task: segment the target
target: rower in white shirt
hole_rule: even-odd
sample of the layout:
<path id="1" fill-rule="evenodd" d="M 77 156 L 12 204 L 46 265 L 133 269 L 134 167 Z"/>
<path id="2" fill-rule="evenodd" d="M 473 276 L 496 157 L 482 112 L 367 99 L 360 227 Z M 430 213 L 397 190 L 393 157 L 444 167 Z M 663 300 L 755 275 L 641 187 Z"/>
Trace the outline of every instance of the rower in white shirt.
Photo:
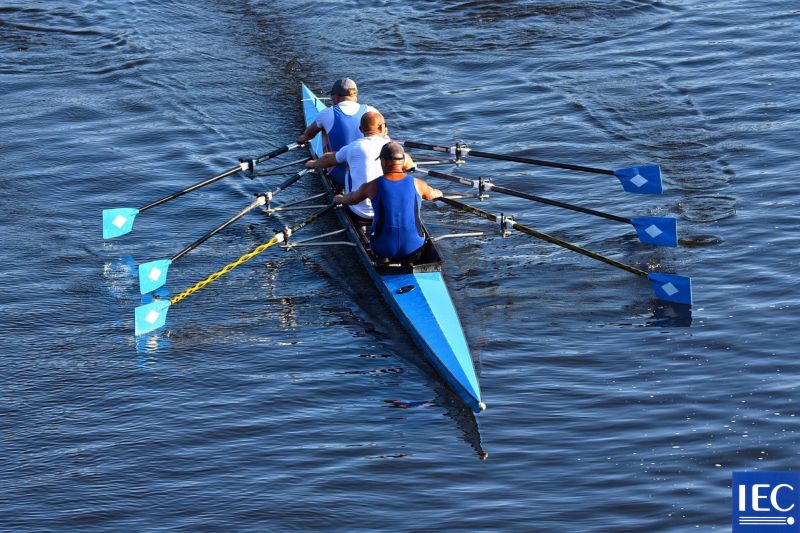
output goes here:
<path id="1" fill-rule="evenodd" d="M 336 152 L 327 152 L 318 159 L 309 161 L 305 164 L 309 168 L 327 168 L 339 164 L 346 164 L 348 169 L 345 182 L 345 194 L 359 189 L 363 184 L 374 180 L 384 173 L 379 158 L 382 147 L 391 140 L 388 135 L 388 129 L 383 116 L 377 112 L 366 112 L 361 119 L 360 127 L 363 137 L 355 140 Z M 368 198 L 358 203 L 348 206 L 350 214 L 360 224 L 367 225 L 371 223 L 374 214 L 371 202 Z M 406 155 L 406 159 L 403 168 L 410 169 L 416 166 L 410 156 Z"/>

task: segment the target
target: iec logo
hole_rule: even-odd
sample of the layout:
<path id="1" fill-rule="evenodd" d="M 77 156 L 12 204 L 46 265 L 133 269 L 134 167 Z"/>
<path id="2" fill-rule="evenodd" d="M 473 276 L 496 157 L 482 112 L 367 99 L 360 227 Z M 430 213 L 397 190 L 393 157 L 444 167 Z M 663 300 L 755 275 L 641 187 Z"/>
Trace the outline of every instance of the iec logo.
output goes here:
<path id="1" fill-rule="evenodd" d="M 732 533 L 753 533 L 772 532 L 777 533 L 800 532 L 800 472 L 733 472 L 732 485 Z"/>

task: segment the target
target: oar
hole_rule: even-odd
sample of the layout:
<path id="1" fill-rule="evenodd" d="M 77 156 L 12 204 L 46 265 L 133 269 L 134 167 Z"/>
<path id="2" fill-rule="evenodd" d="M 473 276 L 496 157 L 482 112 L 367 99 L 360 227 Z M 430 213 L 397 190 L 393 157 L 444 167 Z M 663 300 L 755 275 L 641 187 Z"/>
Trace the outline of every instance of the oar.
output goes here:
<path id="1" fill-rule="evenodd" d="M 625 191 L 633 193 L 650 194 L 660 194 L 663 190 L 659 165 L 644 165 L 633 167 L 610 170 L 570 164 L 479 151 L 471 149 L 464 145 L 457 144 L 453 147 L 440 146 L 411 141 L 399 141 L 408 147 L 455 154 L 457 159 L 468 154 L 476 157 L 515 162 L 592 173 L 616 176 L 620 181 Z"/>
<path id="2" fill-rule="evenodd" d="M 102 214 L 103 220 L 103 238 L 108 239 L 120 236 L 131 232 L 136 215 L 171 200 L 242 171 L 246 171 L 256 164 L 266 161 L 291 150 L 297 149 L 300 145 L 296 143 L 292 143 L 252 160 L 242 161 L 236 166 L 222 173 L 164 197 L 139 208 L 132 208 L 124 207 L 120 208 L 104 209 Z"/>
<path id="3" fill-rule="evenodd" d="M 138 269 L 140 293 L 145 294 L 153 291 L 166 283 L 168 269 L 170 265 L 212 237 L 260 206 L 266 205 L 276 194 L 293 184 L 310 171 L 310 169 L 304 169 L 282 183 L 273 191 L 262 194 L 258 194 L 256 200 L 230 219 L 184 248 L 169 259 L 159 259 L 141 264 Z"/>
<path id="4" fill-rule="evenodd" d="M 135 335 L 147 333 L 162 327 L 165 323 L 169 307 L 201 289 L 221 276 L 231 271 L 275 245 L 287 241 L 289 237 L 333 208 L 333 203 L 315 212 L 291 227 L 287 227 L 279 231 L 267 242 L 258 246 L 251 251 L 243 255 L 237 260 L 229 264 L 171 299 L 160 299 L 148 304 L 135 307 Z"/>
<path id="5" fill-rule="evenodd" d="M 677 247 L 677 222 L 675 218 L 669 217 L 641 217 L 627 218 L 542 197 L 496 185 L 488 180 L 473 180 L 436 171 L 417 168 L 417 171 L 430 176 L 469 186 L 478 189 L 482 192 L 491 190 L 504 194 L 545 204 L 563 208 L 603 218 L 617 222 L 629 224 L 634 227 L 641 242 L 660 246 Z"/>
<path id="6" fill-rule="evenodd" d="M 504 223 L 514 229 L 532 236 L 629 272 L 650 280 L 656 296 L 663 300 L 680 304 L 691 305 L 692 301 L 691 281 L 690 277 L 659 273 L 649 273 L 570 243 L 518 223 L 503 216 L 499 216 L 449 198 L 442 197 L 437 200 L 496 223 Z"/>

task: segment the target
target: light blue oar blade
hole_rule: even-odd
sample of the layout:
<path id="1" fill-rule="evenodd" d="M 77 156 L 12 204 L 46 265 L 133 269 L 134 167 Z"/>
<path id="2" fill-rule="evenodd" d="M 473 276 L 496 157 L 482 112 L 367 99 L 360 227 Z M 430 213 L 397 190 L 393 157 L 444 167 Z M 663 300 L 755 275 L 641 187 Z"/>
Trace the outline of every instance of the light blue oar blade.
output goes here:
<path id="1" fill-rule="evenodd" d="M 172 262 L 170 259 L 161 259 L 141 264 L 138 268 L 140 293 L 146 294 L 155 290 L 164 285 L 166 281 L 168 269 Z"/>
<path id="2" fill-rule="evenodd" d="M 139 213 L 139 210 L 134 208 L 115 208 L 113 209 L 106 209 L 102 211 L 103 221 L 103 238 L 108 239 L 120 236 L 128 233 L 131 231 L 135 216 Z"/>
<path id="3" fill-rule="evenodd" d="M 135 308 L 135 335 L 141 335 L 158 329 L 164 326 L 168 309 L 171 304 L 169 300 L 162 299 L 149 304 L 139 306 Z"/>
<path id="4" fill-rule="evenodd" d="M 649 273 L 648 278 L 652 284 L 655 293 L 657 297 L 663 300 L 676 303 L 688 305 L 692 305 L 692 301 L 691 278 L 683 276 L 659 273 Z"/>
<path id="5" fill-rule="evenodd" d="M 657 164 L 618 169 L 614 170 L 614 175 L 618 177 L 625 191 L 633 193 L 648 194 L 659 194 L 663 191 L 660 168 Z"/>
<path id="6" fill-rule="evenodd" d="M 670 217 L 638 217 L 630 219 L 641 241 L 641 242 L 658 246 L 673 247 L 677 247 L 677 219 Z"/>

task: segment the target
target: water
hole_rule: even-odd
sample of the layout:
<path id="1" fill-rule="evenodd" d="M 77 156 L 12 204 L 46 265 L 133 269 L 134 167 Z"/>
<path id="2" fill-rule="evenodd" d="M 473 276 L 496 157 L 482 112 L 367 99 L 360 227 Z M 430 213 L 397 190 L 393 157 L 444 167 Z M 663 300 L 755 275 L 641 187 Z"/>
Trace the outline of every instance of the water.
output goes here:
<path id="1" fill-rule="evenodd" d="M 797 265 L 798 14 L 791 4 L 773 1 L 573 2 L 201 2 L 6 2 L 0 7 L 2 188 L 0 218 L 2 344 L 0 529 L 11 531 L 269 530 L 670 531 L 729 530 L 732 470 L 798 470 Z M 290 141 L 303 128 L 297 93 L 300 79 L 322 94 L 342 74 L 358 80 L 363 100 L 383 110 L 395 138 L 444 144 L 464 140 L 474 148 L 606 168 L 658 162 L 666 175 L 664 196 L 627 196 L 613 178 L 471 159 L 458 173 L 473 178 L 484 174 L 509 187 L 625 216 L 652 214 L 678 217 L 682 245 L 677 250 L 645 248 L 625 226 L 511 198 L 492 196 L 488 208 L 635 266 L 693 276 L 695 303 L 690 315 L 656 302 L 644 280 L 523 235 L 442 241 L 448 281 L 480 370 L 487 411 L 475 419 L 435 380 L 344 250 L 270 251 L 173 307 L 166 332 L 135 339 L 131 311 L 139 304 L 133 264 L 172 255 L 285 177 L 234 177 L 139 215 L 133 234 L 109 242 L 100 240 L 100 210 L 117 206 L 137 207 Z M 292 217 L 250 216 L 172 266 L 169 290 L 182 290 L 265 240 Z M 486 225 L 437 204 L 423 213 L 435 234 Z M 281 194 L 293 199 L 321 191 L 310 179 Z M 306 234 L 336 227 L 325 220 Z"/>

